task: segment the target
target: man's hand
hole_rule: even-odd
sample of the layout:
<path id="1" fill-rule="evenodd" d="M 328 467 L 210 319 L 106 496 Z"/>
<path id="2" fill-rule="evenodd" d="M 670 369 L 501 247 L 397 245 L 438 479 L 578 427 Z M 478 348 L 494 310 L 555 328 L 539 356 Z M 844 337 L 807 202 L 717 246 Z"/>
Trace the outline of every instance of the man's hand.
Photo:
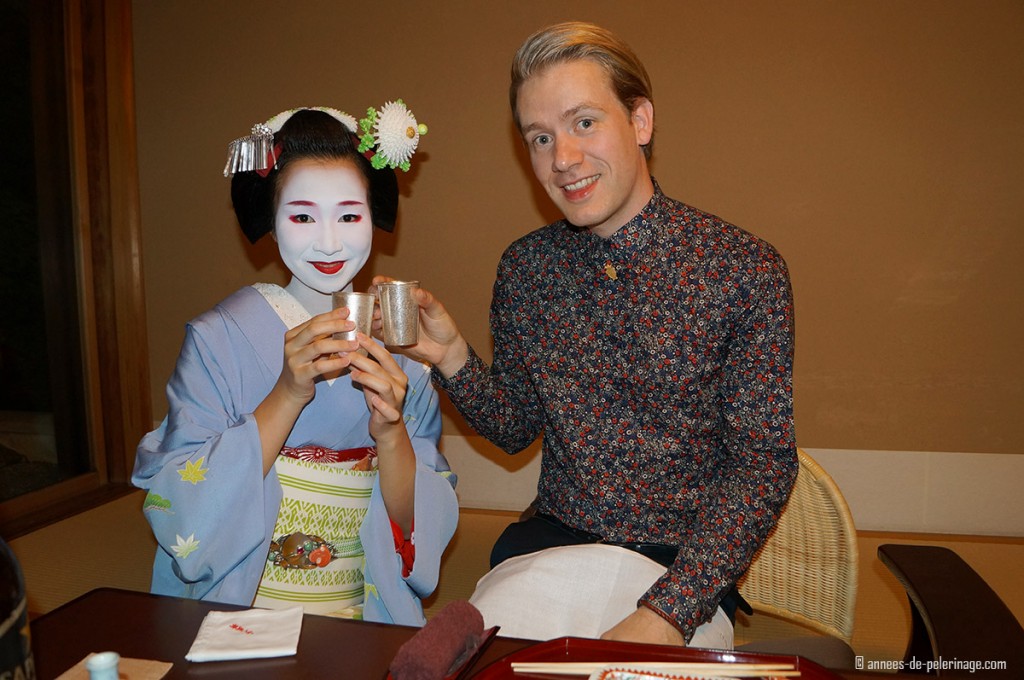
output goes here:
<path id="1" fill-rule="evenodd" d="M 664 645 L 685 646 L 685 640 L 679 631 L 658 614 L 644 606 L 639 606 L 636 611 L 632 613 L 606 632 L 602 634 L 601 639 Z"/>
<path id="2" fill-rule="evenodd" d="M 468 356 L 468 346 L 458 329 L 454 321 L 440 301 L 427 290 L 420 288 L 415 291 L 414 295 L 419 306 L 419 339 L 415 345 L 400 348 L 398 351 L 417 360 L 425 361 L 435 366 L 441 374 L 447 378 L 452 376 L 466 363 Z M 375 335 L 381 331 L 380 311 L 375 309 L 373 328 Z M 391 278 L 376 275 L 372 282 L 374 286 Z"/>

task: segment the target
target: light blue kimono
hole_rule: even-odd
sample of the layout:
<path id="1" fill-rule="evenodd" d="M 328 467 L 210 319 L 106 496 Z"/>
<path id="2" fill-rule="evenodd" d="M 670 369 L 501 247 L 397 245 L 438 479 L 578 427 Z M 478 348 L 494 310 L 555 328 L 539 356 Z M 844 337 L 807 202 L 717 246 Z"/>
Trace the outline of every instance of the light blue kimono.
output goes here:
<path id="1" fill-rule="evenodd" d="M 167 387 L 169 412 L 159 427 L 145 436 L 139 444 L 132 483 L 148 492 L 143 510 L 159 544 L 153 568 L 152 592 L 163 594 L 251 606 L 262 575 L 283 492 L 274 469 L 264 478 L 260 440 L 253 412 L 275 384 L 282 370 L 285 324 L 260 292 L 247 286 L 189 323 L 176 367 Z M 458 514 L 454 476 L 437 448 L 441 427 L 438 401 L 427 367 L 398 354 L 395 359 L 410 378 L 403 412 L 418 462 L 415 484 L 414 567 L 409 577 L 403 577 L 401 559 L 395 550 L 391 526 L 377 481 L 359 534 L 365 551 L 366 597 L 364 619 L 421 626 L 425 621 L 420 600 L 436 588 L 441 554 L 454 532 Z M 285 445 L 292 447 L 315 445 L 340 450 L 374 445 L 368 431 L 369 413 L 362 393 L 345 375 L 331 382 L 318 382 L 315 396 L 300 415 Z"/>

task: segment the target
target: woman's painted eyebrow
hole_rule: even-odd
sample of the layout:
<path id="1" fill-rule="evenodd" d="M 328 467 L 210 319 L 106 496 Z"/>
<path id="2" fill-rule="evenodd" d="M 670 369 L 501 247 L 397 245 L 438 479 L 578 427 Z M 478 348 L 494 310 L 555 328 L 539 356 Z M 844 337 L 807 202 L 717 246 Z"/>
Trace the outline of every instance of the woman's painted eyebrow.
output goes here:
<path id="1" fill-rule="evenodd" d="M 304 200 L 300 199 L 300 200 L 289 201 L 284 205 L 297 206 L 305 206 L 309 207 L 317 205 L 312 201 Z M 337 203 L 340 206 L 355 206 L 364 205 L 364 201 L 354 200 L 344 200 Z"/>

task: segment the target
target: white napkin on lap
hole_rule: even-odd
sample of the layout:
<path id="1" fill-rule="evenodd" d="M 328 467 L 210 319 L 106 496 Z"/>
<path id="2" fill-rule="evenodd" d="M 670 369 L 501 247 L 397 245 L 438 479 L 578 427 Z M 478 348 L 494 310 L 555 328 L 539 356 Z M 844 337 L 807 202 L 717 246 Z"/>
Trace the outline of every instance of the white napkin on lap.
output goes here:
<path id="1" fill-rule="evenodd" d="M 284 609 L 273 610 L 265 609 L 252 609 L 233 612 L 212 611 L 207 614 L 186 657 L 190 661 L 195 662 L 288 656 L 295 655 L 301 630 L 303 611 L 301 605 Z"/>
<path id="2" fill-rule="evenodd" d="M 665 567 L 646 557 L 621 547 L 602 544 L 584 544 L 555 547 L 507 559 L 482 577 L 469 601 L 482 612 L 485 627 L 500 626 L 502 635 L 537 640 L 548 640 L 564 636 L 596 638 L 636 610 L 638 600 L 666 571 Z"/>

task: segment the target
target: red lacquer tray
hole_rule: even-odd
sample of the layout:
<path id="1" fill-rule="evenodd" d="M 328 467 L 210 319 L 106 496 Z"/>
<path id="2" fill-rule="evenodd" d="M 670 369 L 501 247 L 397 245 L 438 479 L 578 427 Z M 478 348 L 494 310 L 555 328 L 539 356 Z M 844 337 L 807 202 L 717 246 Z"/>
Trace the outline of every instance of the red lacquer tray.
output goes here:
<path id="1" fill-rule="evenodd" d="M 538 680 L 542 678 L 554 680 L 565 680 L 567 676 L 514 673 L 511 666 L 512 662 L 594 662 L 627 663 L 661 661 L 735 663 L 791 663 L 800 673 L 799 680 L 842 680 L 840 676 L 819 665 L 797 656 L 788 656 L 743 652 L 661 646 L 568 637 L 564 637 L 532 645 L 502 657 L 472 676 L 472 680 Z"/>

